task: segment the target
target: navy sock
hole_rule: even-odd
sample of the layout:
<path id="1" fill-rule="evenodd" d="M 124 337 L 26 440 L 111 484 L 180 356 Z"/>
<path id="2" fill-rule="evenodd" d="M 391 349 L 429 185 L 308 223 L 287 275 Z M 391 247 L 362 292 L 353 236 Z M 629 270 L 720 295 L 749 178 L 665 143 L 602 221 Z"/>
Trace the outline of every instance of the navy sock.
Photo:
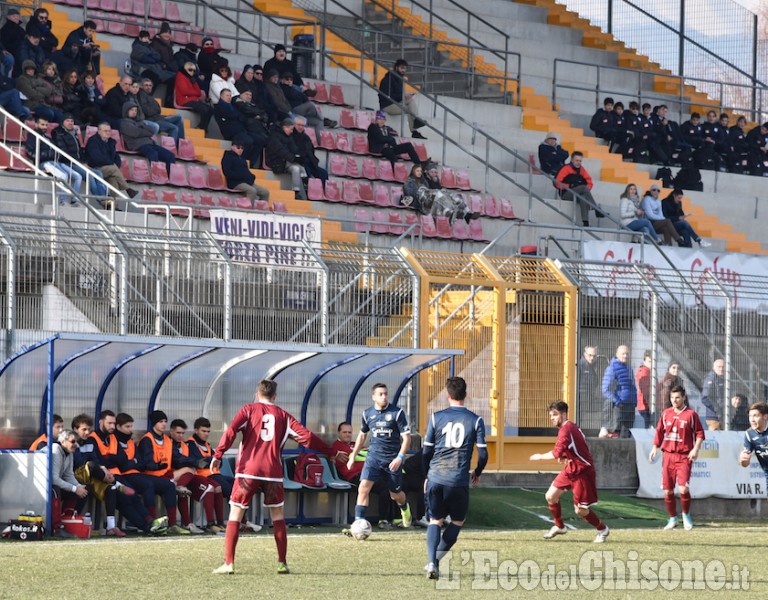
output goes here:
<path id="1" fill-rule="evenodd" d="M 359 504 L 355 504 L 355 519 L 364 519 L 365 513 L 367 509 L 367 506 Z"/>
<path id="2" fill-rule="evenodd" d="M 430 524 L 427 529 L 427 539 L 428 561 L 437 565 L 437 550 L 440 543 L 441 527 L 437 525 Z"/>
<path id="3" fill-rule="evenodd" d="M 456 542 L 462 527 L 451 522 L 443 532 L 441 541 L 437 549 L 437 554 L 438 560 L 442 558 Z"/>

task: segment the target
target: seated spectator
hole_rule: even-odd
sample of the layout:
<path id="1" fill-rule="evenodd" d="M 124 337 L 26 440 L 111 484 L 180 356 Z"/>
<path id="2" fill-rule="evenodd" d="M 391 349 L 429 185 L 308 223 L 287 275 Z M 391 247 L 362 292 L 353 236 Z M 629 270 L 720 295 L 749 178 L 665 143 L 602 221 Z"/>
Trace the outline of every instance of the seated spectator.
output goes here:
<path id="1" fill-rule="evenodd" d="M 62 428 L 57 437 L 57 442 L 52 445 L 52 491 L 54 499 L 52 505 L 52 535 L 64 539 L 69 539 L 77 537 L 63 528 L 62 521 L 62 511 L 65 505 L 73 507 L 79 505 L 80 501 L 88 497 L 88 489 L 75 478 L 73 467 L 73 456 L 78 446 L 78 437 L 72 430 Z"/>
<path id="2" fill-rule="evenodd" d="M 151 45 L 152 49 L 160 56 L 160 60 L 157 64 L 163 71 L 173 72 L 177 70 L 178 66 L 175 61 L 174 57 L 171 28 L 169 22 L 163 22 L 159 31 L 152 40 Z"/>
<path id="3" fill-rule="evenodd" d="M 757 125 L 747 133 L 746 139 L 749 150 L 750 170 L 752 175 L 763 176 L 768 170 L 768 121 L 761 125 Z"/>
<path id="4" fill-rule="evenodd" d="M 53 22 L 49 20 L 49 14 L 46 8 L 41 7 L 36 9 L 26 25 L 26 32 L 28 36 L 31 35 L 38 37 L 40 40 L 39 44 L 47 59 L 49 59 L 59 43 L 57 38 L 52 32 Z"/>
<path id="5" fill-rule="evenodd" d="M 137 190 L 130 188 L 120 170 L 121 159 L 116 149 L 116 142 L 111 136 L 111 127 L 107 121 L 98 124 L 97 134 L 90 137 L 85 147 L 85 155 L 89 166 L 100 171 L 103 178 L 114 188 L 120 191 L 125 191 L 128 196 L 132 198 L 138 194 Z M 116 198 L 114 192 L 110 191 L 111 195 Z"/>
<path id="6" fill-rule="evenodd" d="M 174 154 L 156 143 L 153 138 L 154 132 L 153 128 L 147 125 L 138 115 L 138 106 L 132 102 L 126 102 L 123 108 L 123 118 L 120 125 L 120 131 L 126 150 L 138 152 L 152 162 L 161 161 L 165 163 L 168 174 L 170 174 L 170 165 L 176 162 Z"/>
<path id="7" fill-rule="evenodd" d="M 21 120 L 26 120 L 31 113 L 31 110 L 25 106 L 22 102 L 20 93 L 16 86 L 16 82 L 8 76 L 0 75 L 0 105 L 11 114 Z"/>
<path id="8" fill-rule="evenodd" d="M 24 70 L 23 66 L 25 62 L 30 61 L 35 65 L 36 69 L 41 69 L 43 64 L 47 59 L 40 45 L 40 38 L 33 34 L 27 34 L 21 44 L 17 53 L 14 72 L 15 76 L 23 75 Z"/>
<path id="9" fill-rule="evenodd" d="M 61 119 L 61 114 L 51 106 L 47 104 L 51 91 L 51 87 L 41 78 L 37 77 L 37 68 L 32 60 L 27 60 L 22 65 L 23 73 L 16 79 L 16 87 L 19 93 L 24 95 L 23 105 L 37 115 L 44 117 L 49 121 Z"/>
<path id="10" fill-rule="evenodd" d="M 277 44 L 274 48 L 274 54 L 273 58 L 269 59 L 264 63 L 263 70 L 266 74 L 273 70 L 277 71 L 279 80 L 283 81 L 283 76 L 287 73 L 291 73 L 294 83 L 305 92 L 307 88 L 296 68 L 294 61 L 287 59 L 287 55 L 285 46 L 281 44 Z"/>
<path id="11" fill-rule="evenodd" d="M 267 78 L 265 82 L 265 91 L 266 95 L 269 99 L 270 119 L 274 123 L 282 120 L 291 118 L 292 107 L 278 81 L 279 75 L 275 69 L 267 72 Z"/>
<path id="12" fill-rule="evenodd" d="M 231 141 L 240 141 L 244 147 L 244 158 L 250 161 L 251 168 L 260 168 L 264 148 L 267 142 L 267 137 L 264 133 L 264 128 L 261 121 L 247 117 L 236 109 L 232 102 L 232 92 L 228 89 L 222 89 L 219 102 L 214 106 L 214 114 L 224 139 Z"/>
<path id="13" fill-rule="evenodd" d="M 320 162 L 315 153 L 315 149 L 311 139 L 305 132 L 306 122 L 305 117 L 299 116 L 294 119 L 294 130 L 292 135 L 297 146 L 306 172 L 308 177 L 317 178 L 322 180 L 323 188 L 328 178 L 328 174 L 327 170 L 319 166 Z"/>
<path id="14" fill-rule="evenodd" d="M 698 168 L 711 167 L 714 162 L 715 145 L 712 143 L 705 142 L 702 127 L 700 123 L 700 114 L 696 112 L 691 114 L 691 118 L 681 126 L 681 134 L 685 142 L 692 148 L 695 163 Z"/>
<path id="15" fill-rule="evenodd" d="M 59 414 L 55 414 L 53 416 L 52 439 L 57 440 L 59 435 L 64 428 L 64 420 Z M 38 451 L 47 447 L 48 441 L 47 433 L 44 433 L 33 441 L 29 448 L 30 451 Z"/>
<path id="16" fill-rule="evenodd" d="M 133 42 L 130 57 L 132 73 L 137 77 L 148 78 L 152 81 L 154 85 L 161 83 L 167 82 L 175 77 L 175 71 L 162 67 L 162 57 L 152 45 L 150 41 L 150 35 L 148 31 L 142 30 Z"/>
<path id="17" fill-rule="evenodd" d="M 729 166 L 729 170 L 734 173 L 742 173 L 750 171 L 750 148 L 747 140 L 746 125 L 746 117 L 739 116 L 735 125 L 730 127 L 728 136 L 729 142 L 733 150 L 734 163 Z"/>
<path id="18" fill-rule="evenodd" d="M 223 89 L 227 89 L 233 92 L 236 90 L 236 85 L 229 66 L 225 65 L 220 65 L 216 72 L 212 74 L 210 82 L 208 96 L 212 105 L 218 104 L 220 94 Z"/>
<path id="19" fill-rule="evenodd" d="M 105 97 L 97 85 L 95 72 L 85 72 L 80 79 L 81 84 L 78 91 L 81 106 L 80 117 L 81 121 L 87 125 L 96 125 L 107 119 L 102 110 L 105 103 Z"/>
<path id="20" fill-rule="evenodd" d="M 707 120 L 701 127 L 703 142 L 709 148 L 705 154 L 709 157 L 706 163 L 701 165 L 701 168 L 709 170 L 720 170 L 721 166 L 721 160 L 728 162 L 727 154 L 729 150 L 727 143 L 727 122 L 728 118 L 727 114 L 723 114 L 726 121 L 726 126 L 722 127 L 717 114 L 713 109 L 707 112 Z"/>
<path id="21" fill-rule="evenodd" d="M 435 171 L 431 186 L 429 178 L 425 177 L 423 168 L 421 164 L 417 164 L 412 167 L 410 174 L 403 187 L 403 196 L 400 204 L 413 207 L 424 215 L 441 216 L 446 216 L 452 224 L 457 218 L 463 218 L 468 224 L 471 219 L 479 218 L 479 214 L 470 212 L 461 193 L 451 192 L 440 187 L 434 187 L 436 181 L 439 186 L 439 180 L 436 176 L 437 167 L 430 165 Z"/>
<path id="22" fill-rule="evenodd" d="M 418 109 L 412 92 L 405 92 L 406 74 L 408 67 L 407 61 L 401 58 L 396 60 L 393 70 L 385 74 L 379 83 L 379 102 L 381 110 L 390 115 L 401 115 L 405 111 L 411 132 L 411 138 L 426 139 L 418 130 L 427 123 L 418 116 Z"/>
<path id="23" fill-rule="evenodd" d="M 294 128 L 294 123 L 292 119 L 285 119 L 273 127 L 267 142 L 266 153 L 266 163 L 276 174 L 289 173 L 291 177 L 291 186 L 298 199 L 306 200 L 307 196 L 302 180 L 304 170 L 301 163 L 302 157 L 292 136 Z"/>
<path id="24" fill-rule="evenodd" d="M 247 128 L 261 135 L 268 136 L 269 132 L 269 116 L 264 107 L 253 101 L 253 96 L 250 90 L 246 89 L 238 96 L 232 99 L 232 103 L 236 110 L 244 116 L 247 120 Z"/>
<path id="25" fill-rule="evenodd" d="M 124 74 L 120 79 L 113 87 L 106 92 L 102 109 L 104 116 L 114 129 L 119 129 L 121 121 L 123 117 L 123 107 L 125 103 L 132 100 L 131 91 L 131 87 L 133 83 L 133 77 Z"/>
<path id="26" fill-rule="evenodd" d="M 179 139 L 185 137 L 183 118 L 179 114 L 169 115 L 163 115 L 161 107 L 158 101 L 154 98 L 153 93 L 154 85 L 151 79 L 147 77 L 141 80 L 140 87 L 135 96 L 137 102 L 145 120 L 155 123 L 160 131 L 172 137 L 177 148 L 179 143 Z"/>
<path id="27" fill-rule="evenodd" d="M 380 154 L 389 160 L 393 168 L 398 156 L 403 153 L 407 153 L 411 161 L 416 164 L 420 163 L 419 157 L 412 143 L 409 142 L 401 143 L 396 139 L 397 133 L 394 129 L 386 125 L 386 120 L 387 114 L 381 110 L 376 112 L 375 121 L 369 125 L 367 132 L 369 150 L 371 153 Z"/>
<path id="28" fill-rule="evenodd" d="M 231 149 L 224 152 L 221 161 L 222 172 L 226 180 L 228 189 L 236 189 L 244 193 L 249 199 L 269 200 L 269 190 L 255 183 L 255 175 L 250 171 L 247 161 L 243 156 L 244 150 L 244 143 L 240 141 L 233 141 L 231 145 Z"/>
<path id="29" fill-rule="evenodd" d="M 0 42 L 0 77 L 9 78 L 13 76 L 13 71 L 15 63 L 14 55 Z"/>
<path id="30" fill-rule="evenodd" d="M 72 169 L 67 163 L 61 162 L 60 157 L 52 140 L 47 131 L 49 121 L 44 117 L 38 115 L 35 120 L 35 128 L 37 135 L 48 141 L 50 145 L 38 141 L 34 135 L 28 135 L 24 143 L 27 158 L 31 161 L 38 163 L 41 169 L 56 179 L 65 183 L 79 195 L 83 179 L 79 172 Z M 61 205 L 70 204 L 75 206 L 79 205 L 77 197 L 67 193 L 59 193 L 58 200 Z"/>
<path id="31" fill-rule="evenodd" d="M 67 37 L 62 48 L 63 60 L 71 64 L 70 68 L 74 68 L 78 73 L 82 73 L 86 71 L 92 71 L 99 75 L 100 71 L 100 48 L 94 41 L 93 37 L 96 33 L 96 25 L 94 21 L 90 20 L 86 20 L 82 26 L 72 31 Z"/>
<path id="32" fill-rule="evenodd" d="M 252 92 L 252 101 L 263 108 L 269 116 L 276 111 L 267 92 L 264 80 L 264 69 L 259 65 L 255 65 L 248 70 L 249 65 L 246 65 L 246 69 L 236 83 L 236 88 L 241 94 L 248 89 Z"/>
<path id="33" fill-rule="evenodd" d="M 641 201 L 636 184 L 630 183 L 620 197 L 620 213 L 622 226 L 634 231 L 642 233 L 648 238 L 659 244 L 659 238 L 655 231 L 651 222 L 646 218 L 641 207 Z"/>
<path id="34" fill-rule="evenodd" d="M 253 93 L 257 93 L 257 91 L 254 79 L 255 67 L 247 63 L 244 67 L 240 76 L 236 81 L 235 86 L 238 92 L 241 93 L 246 90 L 249 90 Z M 258 64 L 257 66 L 262 73 L 263 77 L 263 70 Z"/>
<path id="35" fill-rule="evenodd" d="M 74 116 L 70 113 L 64 113 L 61 126 L 53 130 L 52 137 L 54 144 L 80 163 L 85 163 L 85 154 L 84 150 L 80 145 L 78 137 L 79 130 L 75 125 Z M 100 171 L 94 170 L 89 178 L 85 169 L 77 164 L 61 156 L 58 160 L 65 166 L 79 174 L 83 182 L 88 181 L 88 194 L 102 198 L 106 196 L 106 186 L 101 182 L 96 179 L 93 175 L 103 176 Z"/>
<path id="36" fill-rule="evenodd" d="M 616 102 L 613 107 L 612 116 L 615 131 L 613 139 L 609 146 L 609 151 L 613 153 L 624 153 L 628 139 L 627 130 L 629 129 L 627 124 L 630 114 L 624 115 L 624 106 L 622 102 Z"/>
<path id="37" fill-rule="evenodd" d="M 14 59 L 15 67 L 20 66 L 19 50 L 26 36 L 25 30 L 21 23 L 21 17 L 19 9 L 15 5 L 8 8 L 6 15 L 6 21 L 0 30 L 0 43 L 6 51 L 11 53 Z M 7 72 L 6 77 L 12 77 L 11 72 Z M 18 75 L 17 71 L 13 75 Z"/>
<path id="38" fill-rule="evenodd" d="M 71 69 L 64 73 L 62 79 L 63 102 L 61 108 L 64 113 L 70 113 L 75 116 L 77 121 L 80 122 L 80 113 L 82 109 L 81 103 L 80 92 L 81 83 L 79 74 L 75 69 Z"/>
<path id="39" fill-rule="evenodd" d="M 580 209 L 583 226 L 589 227 L 589 211 L 594 209 L 597 219 L 604 217 L 591 193 L 593 181 L 586 169 L 582 166 L 583 154 L 578 151 L 574 151 L 571 156 L 570 162 L 562 167 L 556 177 L 557 186 L 562 199 L 568 201 L 575 201 Z"/>
<path id="40" fill-rule="evenodd" d="M 198 83 L 195 64 L 191 62 L 186 62 L 183 67 L 176 75 L 174 86 L 175 103 L 178 107 L 187 108 L 197 113 L 200 117 L 200 121 L 197 128 L 206 131 L 211 118 L 213 115 L 213 110 L 205 101 L 205 94 L 201 89 Z"/>
<path id="41" fill-rule="evenodd" d="M 220 54 L 219 50 L 215 49 L 213 39 L 205 36 L 202 40 L 202 47 L 197 58 L 197 64 L 202 75 L 207 83 L 210 84 L 213 74 L 218 72 L 220 67 L 229 65 L 228 60 Z"/>
<path id="42" fill-rule="evenodd" d="M 538 154 L 541 171 L 555 177 L 564 165 L 569 156 L 568 151 L 564 150 L 558 143 L 557 136 L 553 133 L 548 133 L 543 142 L 539 145 Z"/>
<path id="43" fill-rule="evenodd" d="M 730 431 L 736 431 L 740 432 L 745 430 L 750 426 L 749 419 L 749 403 L 747 397 L 742 394 L 735 394 L 731 399 L 731 411 Z"/>
<path id="44" fill-rule="evenodd" d="M 712 243 L 698 236 L 693 228 L 687 220 L 690 215 L 685 213 L 682 206 L 682 201 L 684 193 L 682 189 L 675 189 L 661 202 L 663 215 L 671 221 L 676 230 L 682 237 L 682 242 L 678 245 L 689 248 L 692 247 L 692 241 L 697 242 L 700 247 L 711 247 Z"/>
<path id="45" fill-rule="evenodd" d="M 614 101 L 612 97 L 605 97 L 603 107 L 598 109 L 591 119 L 589 127 L 595 133 L 596 137 L 603 139 L 609 142 L 613 142 L 616 135 L 616 130 L 613 113 Z"/>
<path id="46" fill-rule="evenodd" d="M 672 240 L 675 240 L 681 246 L 682 238 L 673 225 L 671 221 L 664 216 L 659 196 L 661 189 L 658 184 L 653 184 L 642 200 L 641 207 L 645 214 L 645 216 L 652 224 L 656 232 L 662 234 L 664 238 L 664 244 L 668 246 L 672 246 Z"/>
<path id="47" fill-rule="evenodd" d="M 642 113 L 639 117 L 637 123 L 639 127 L 638 135 L 641 147 L 640 155 L 636 156 L 636 162 L 642 162 L 652 164 L 658 164 L 669 165 L 669 158 L 662 146 L 663 131 L 659 131 L 658 124 L 653 115 L 651 105 L 645 102 L 642 106 Z"/>
<path id="48" fill-rule="evenodd" d="M 38 76 L 49 86 L 49 91 L 46 103 L 63 115 L 63 104 L 64 100 L 63 91 L 63 83 L 61 79 L 58 75 L 57 65 L 51 61 L 46 61 L 43 65 L 42 69 L 38 72 Z"/>
<path id="49" fill-rule="evenodd" d="M 283 78 L 280 86 L 291 107 L 291 114 L 294 118 L 296 115 L 305 117 L 308 125 L 314 128 L 318 137 L 324 128 L 324 120 L 317 107 L 305 94 L 297 89 L 293 84 L 293 76 L 290 72 L 283 73 Z"/>

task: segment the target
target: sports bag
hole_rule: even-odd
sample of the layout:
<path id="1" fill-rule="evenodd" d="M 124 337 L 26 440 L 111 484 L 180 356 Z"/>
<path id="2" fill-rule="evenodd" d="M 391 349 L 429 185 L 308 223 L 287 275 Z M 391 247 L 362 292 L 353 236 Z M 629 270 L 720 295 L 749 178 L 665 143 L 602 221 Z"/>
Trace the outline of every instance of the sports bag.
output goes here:
<path id="1" fill-rule="evenodd" d="M 306 486 L 319 488 L 324 486 L 323 479 L 324 471 L 324 467 L 320 459 L 316 454 L 310 453 L 303 453 L 298 456 L 295 467 L 293 480 Z"/>

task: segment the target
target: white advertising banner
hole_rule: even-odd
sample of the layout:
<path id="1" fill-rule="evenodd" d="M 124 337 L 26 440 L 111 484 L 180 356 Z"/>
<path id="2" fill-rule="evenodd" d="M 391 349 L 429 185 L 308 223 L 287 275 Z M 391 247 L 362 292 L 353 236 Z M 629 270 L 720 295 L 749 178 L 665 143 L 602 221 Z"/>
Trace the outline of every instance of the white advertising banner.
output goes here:
<path id="1" fill-rule="evenodd" d="M 718 293 L 711 279 L 715 276 L 733 300 L 733 309 L 768 309 L 768 298 L 747 297 L 742 287 L 748 277 L 768 277 L 768 257 L 757 256 L 738 253 L 720 253 L 695 249 L 667 247 L 665 252 L 675 266 L 687 279 L 693 291 L 685 295 L 685 302 L 690 305 L 701 303 L 701 296 L 705 299 L 706 304 L 714 308 L 722 308 L 726 305 L 722 294 Z M 590 241 L 584 243 L 584 259 L 590 261 L 621 264 L 604 264 L 602 277 L 596 278 L 600 284 L 597 290 L 586 287 L 583 292 L 590 295 L 635 298 L 648 293 L 638 276 L 632 265 L 642 262 L 645 266 L 644 275 L 651 281 L 658 278 L 657 270 L 670 271 L 670 265 L 654 247 L 645 246 L 642 258 L 639 244 L 604 241 Z M 701 295 L 698 299 L 694 293 Z"/>
<path id="2" fill-rule="evenodd" d="M 698 458 L 694 463 L 691 476 L 690 489 L 693 498 L 716 497 L 745 499 L 766 497 L 766 477 L 753 454 L 749 467 L 743 469 L 738 462 L 738 457 L 743 447 L 744 432 L 707 431 L 705 440 L 701 448 Z M 658 452 L 654 462 L 650 463 L 648 459 L 653 443 L 655 431 L 651 429 L 632 429 L 631 432 L 636 444 L 636 460 L 639 479 L 638 497 L 662 499 L 664 495 L 661 488 L 662 474 L 662 453 Z"/>
<path id="3" fill-rule="evenodd" d="M 316 262 L 305 247 L 304 242 L 314 245 L 321 242 L 321 220 L 313 217 L 299 217 L 280 213 L 272 214 L 254 214 L 216 209 L 210 211 L 211 234 L 221 245 L 229 257 L 235 262 L 282 268 L 304 268 L 314 266 Z"/>

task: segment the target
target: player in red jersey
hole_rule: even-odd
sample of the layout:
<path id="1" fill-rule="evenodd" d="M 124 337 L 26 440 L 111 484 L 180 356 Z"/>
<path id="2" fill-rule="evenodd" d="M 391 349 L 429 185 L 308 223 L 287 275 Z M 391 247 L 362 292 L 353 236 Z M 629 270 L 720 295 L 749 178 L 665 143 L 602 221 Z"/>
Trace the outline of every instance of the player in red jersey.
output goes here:
<path id="1" fill-rule="evenodd" d="M 240 529 L 240 523 L 253 496 L 259 492 L 264 492 L 264 505 L 270 509 L 278 555 L 278 574 L 289 574 L 286 558 L 287 548 L 287 535 L 283 508 L 284 502 L 282 449 L 288 438 L 293 438 L 302 445 L 331 456 L 332 452 L 329 447 L 287 412 L 274 404 L 278 384 L 270 380 L 262 380 L 259 384 L 255 401 L 242 407 L 226 431 L 214 453 L 211 468 L 213 472 L 218 472 L 223 455 L 233 444 L 238 432 L 243 435 L 236 469 L 235 482 L 230 500 L 231 506 L 225 536 L 225 563 L 213 571 L 214 574 L 234 574 L 234 557 Z"/>
<path id="2" fill-rule="evenodd" d="M 597 529 L 596 543 L 603 543 L 610 533 L 609 529 L 589 507 L 598 502 L 596 475 L 591 454 L 583 434 L 579 427 L 568 419 L 568 404 L 561 401 L 549 404 L 549 416 L 553 426 L 560 428 L 554 449 L 548 453 L 531 455 L 530 460 L 534 461 L 555 459 L 564 466 L 551 485 L 545 496 L 555 524 L 544 536 L 545 540 L 568 533 L 563 520 L 560 498 L 566 490 L 572 489 L 575 512 L 588 523 Z"/>
<path id="3" fill-rule="evenodd" d="M 690 514 L 691 499 L 689 485 L 693 461 L 697 458 L 699 450 L 705 438 L 703 427 L 697 413 L 688 407 L 685 389 L 678 384 L 670 390 L 671 407 L 663 411 L 657 426 L 652 449 L 648 459 L 653 462 L 659 449 L 663 451 L 662 476 L 662 485 L 665 495 L 665 504 L 670 517 L 664 529 L 670 530 L 676 527 L 678 521 L 674 489 L 677 482 L 680 496 L 683 522 L 685 530 L 692 530 L 693 524 Z"/>

